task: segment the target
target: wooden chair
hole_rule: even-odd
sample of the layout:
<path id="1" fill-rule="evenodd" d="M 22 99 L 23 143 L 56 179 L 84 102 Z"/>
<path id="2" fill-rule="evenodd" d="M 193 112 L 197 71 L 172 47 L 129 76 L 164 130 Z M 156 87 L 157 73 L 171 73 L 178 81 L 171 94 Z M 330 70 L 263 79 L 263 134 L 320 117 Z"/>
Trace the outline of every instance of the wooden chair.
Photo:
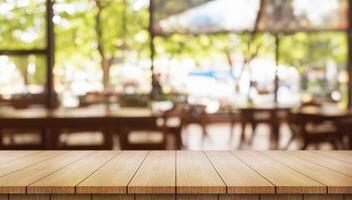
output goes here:
<path id="1" fill-rule="evenodd" d="M 45 150 L 47 146 L 45 145 L 46 137 L 47 133 L 45 129 L 38 130 L 36 129 L 23 129 L 20 128 L 15 130 L 13 129 L 5 129 L 1 130 L 1 139 L 2 143 L 0 149 L 3 150 Z"/>
<path id="2" fill-rule="evenodd" d="M 209 117 L 206 111 L 206 106 L 202 105 L 197 105 L 183 104 L 178 106 L 180 107 L 176 109 L 178 109 L 180 114 L 179 114 L 182 126 L 182 128 L 186 128 L 188 125 L 192 124 L 196 124 L 200 125 L 203 133 L 203 138 L 208 137 L 207 126 L 209 123 Z"/>
<path id="3" fill-rule="evenodd" d="M 180 113 L 177 110 L 173 109 L 169 109 L 171 110 L 164 111 L 161 116 L 162 121 L 161 122 L 168 134 L 174 137 L 175 139 L 175 149 L 180 150 L 183 148 L 182 130 L 183 124 L 182 126 L 182 121 L 180 117 Z M 176 119 L 174 118 L 178 119 L 178 123 L 168 123 L 173 120 L 171 119 Z"/>
<path id="4" fill-rule="evenodd" d="M 352 117 L 349 117 L 345 119 L 340 121 L 336 124 L 337 127 L 339 132 L 343 135 L 343 137 L 347 138 L 347 144 L 346 146 L 348 150 L 352 150 L 352 131 L 351 133 L 352 127 Z"/>
<path id="5" fill-rule="evenodd" d="M 251 124 L 252 134 L 249 141 L 252 142 L 255 136 L 256 129 L 258 125 L 258 124 L 263 123 L 270 124 L 272 123 L 273 113 L 269 111 L 262 111 L 255 109 L 247 109 L 243 110 L 243 108 L 240 113 L 241 127 L 242 127 L 241 140 L 242 142 L 246 141 L 246 132 L 247 124 Z"/>
<path id="6" fill-rule="evenodd" d="M 85 128 L 81 127 L 82 128 L 73 128 L 57 130 L 51 133 L 57 138 L 53 141 L 55 146 L 54 149 L 63 150 L 113 150 L 113 139 L 111 130 L 106 128 L 92 127 Z M 75 136 L 80 139 L 75 140 L 73 139 Z M 82 138 L 88 138 L 85 140 Z"/>
<path id="7" fill-rule="evenodd" d="M 157 122 L 158 117 L 146 117 L 141 119 L 132 126 L 121 127 L 120 132 L 120 146 L 122 150 L 166 150 L 167 148 L 168 134 L 168 130 L 164 125 L 160 126 Z M 132 141 L 132 134 L 138 132 L 136 136 L 139 139 L 141 139 L 141 132 L 146 138 L 142 141 Z M 156 133 L 160 136 L 159 141 L 149 141 L 151 135 Z"/>
<path id="8" fill-rule="evenodd" d="M 286 147 L 286 150 L 292 142 L 296 139 L 300 138 L 303 142 L 301 149 L 303 150 L 307 148 L 309 145 L 313 144 L 317 145 L 323 142 L 328 142 L 332 144 L 335 149 L 338 149 L 341 144 L 342 136 L 338 130 L 334 122 L 326 120 L 317 116 L 301 113 L 299 111 L 293 111 L 289 113 L 289 118 L 288 123 L 292 133 L 292 135 Z M 321 106 L 320 104 L 312 103 L 302 104 L 299 109 L 303 109 L 306 107 L 315 107 L 320 108 Z"/>

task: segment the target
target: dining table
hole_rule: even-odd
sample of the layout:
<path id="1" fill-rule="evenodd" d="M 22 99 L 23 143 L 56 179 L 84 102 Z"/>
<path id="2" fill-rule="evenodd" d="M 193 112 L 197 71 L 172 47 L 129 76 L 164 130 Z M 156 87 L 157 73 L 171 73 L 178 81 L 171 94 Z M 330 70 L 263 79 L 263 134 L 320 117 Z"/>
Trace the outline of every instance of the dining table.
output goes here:
<path id="1" fill-rule="evenodd" d="M 352 151 L 0 151 L 0 200 L 7 200 L 334 200 L 352 200 Z"/>
<path id="2" fill-rule="evenodd" d="M 65 129 L 76 130 L 104 130 L 104 148 L 111 149 L 113 144 L 113 140 L 112 135 L 114 131 L 125 126 L 130 126 L 138 123 L 146 119 L 155 118 L 159 117 L 159 113 L 155 113 L 148 108 L 112 108 L 105 106 L 91 106 L 93 107 L 77 108 L 62 108 L 50 110 L 45 108 L 14 109 L 9 107 L 4 108 L 0 108 L 0 144 L 2 144 L 2 130 L 7 129 L 15 130 L 18 129 L 46 130 L 45 143 L 46 149 L 55 149 L 58 143 L 60 132 Z M 1 148 L 5 148 L 3 145 Z"/>

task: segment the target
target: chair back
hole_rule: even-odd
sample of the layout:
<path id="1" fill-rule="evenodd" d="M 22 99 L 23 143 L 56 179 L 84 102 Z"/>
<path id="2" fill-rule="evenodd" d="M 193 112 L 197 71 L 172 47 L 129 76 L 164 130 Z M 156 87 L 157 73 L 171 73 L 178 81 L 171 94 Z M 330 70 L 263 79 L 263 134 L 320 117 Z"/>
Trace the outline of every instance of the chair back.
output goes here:
<path id="1" fill-rule="evenodd" d="M 161 127 L 157 122 L 158 118 L 156 117 L 147 117 L 143 118 L 140 118 L 133 126 L 125 127 L 121 128 L 120 133 L 120 145 L 122 150 L 166 150 L 167 146 L 167 131 L 163 124 Z M 138 137 L 142 136 L 146 136 L 145 140 L 136 142 L 132 141 L 131 140 L 134 132 L 140 132 Z M 148 140 L 154 135 L 151 135 L 157 133 L 162 138 L 157 142 Z M 141 133 L 142 131 L 143 135 Z"/>

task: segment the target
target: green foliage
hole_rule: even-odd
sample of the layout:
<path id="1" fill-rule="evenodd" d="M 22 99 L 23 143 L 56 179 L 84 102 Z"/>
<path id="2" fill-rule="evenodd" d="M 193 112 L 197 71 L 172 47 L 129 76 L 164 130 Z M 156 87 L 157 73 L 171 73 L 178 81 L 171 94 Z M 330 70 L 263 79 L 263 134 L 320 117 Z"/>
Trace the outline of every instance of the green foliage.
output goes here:
<path id="1" fill-rule="evenodd" d="M 100 62 L 102 58 L 98 50 L 98 41 L 102 44 L 107 59 L 112 61 L 112 66 L 117 67 L 126 62 L 133 63 L 149 58 L 150 54 L 149 44 L 150 40 L 148 31 L 149 21 L 148 3 L 137 9 L 136 3 L 144 0 L 100 0 L 101 8 L 97 6 L 96 0 L 56 0 L 54 7 L 55 39 L 56 49 L 55 53 L 56 59 L 55 67 L 62 67 L 68 66 L 78 68 L 94 67 L 101 69 Z M 228 34 L 200 35 L 195 36 L 175 34 L 167 37 L 157 37 L 155 41 L 157 57 L 166 56 L 170 59 L 192 58 L 199 63 L 206 58 L 219 57 L 227 58 L 228 53 L 239 53 L 246 57 L 252 55 L 258 50 L 258 56 L 268 56 L 274 59 L 275 55 L 275 37 L 267 33 L 259 33 L 253 38 L 249 33 L 237 34 Z M 346 65 L 347 46 L 346 33 L 339 32 L 299 33 L 291 35 L 280 35 L 280 63 L 296 67 L 302 73 L 309 67 L 324 68 L 328 61 L 333 61 L 340 69 Z M 23 5 L 17 0 L 0 0 L 0 10 L 5 12 L 0 13 L 0 49 L 42 49 L 46 48 L 45 31 L 45 0 L 30 0 L 27 5 Z M 38 56 L 34 58 L 28 57 L 9 57 L 16 65 L 24 78 L 28 71 L 28 63 L 36 63 L 36 71 L 28 78 L 28 82 L 45 83 L 45 58 Z M 157 4 L 168 11 L 164 13 L 179 13 L 189 6 L 189 1 L 193 6 L 205 1 L 203 0 L 184 1 L 154 0 Z M 97 14 L 101 12 L 99 20 L 102 29 L 100 42 L 97 31 Z M 6 5 L 10 3 L 14 8 L 6 10 Z M 165 16 L 155 16 L 160 19 Z M 27 35 L 27 39 L 22 37 Z"/>
<path id="2" fill-rule="evenodd" d="M 148 43 L 148 11 L 147 7 L 137 11 L 133 9 L 132 4 L 126 0 L 113 0 L 109 1 L 102 1 L 103 6 L 100 21 L 102 29 L 102 37 L 101 41 L 108 59 L 115 58 L 121 62 L 129 58 L 125 52 L 134 52 L 138 54 L 138 58 L 144 58 L 148 56 L 149 51 L 147 51 Z M 57 11 L 56 15 L 60 17 L 61 23 L 57 23 L 55 29 L 57 49 L 56 47 L 57 62 L 57 66 L 64 66 L 65 62 L 69 62 L 76 59 L 77 61 L 87 59 L 97 63 L 101 59 L 98 52 L 97 47 L 98 38 L 96 29 L 98 8 L 94 0 L 82 0 L 70 1 L 67 0 L 56 3 L 73 8 L 78 5 L 86 9 L 77 9 L 72 13 L 68 13 L 64 11 Z M 79 63 L 73 63 L 74 66 L 80 66 Z"/>
<path id="3" fill-rule="evenodd" d="M 32 0 L 27 2 L 27 4 L 22 3 L 26 1 L 12 0 L 0 0 L 0 49 L 3 50 L 26 49 L 41 48 L 45 48 L 46 44 L 45 35 L 45 12 L 46 14 L 45 5 L 45 0 Z"/>
<path id="4" fill-rule="evenodd" d="M 282 36 L 280 42 L 280 63 L 286 64 L 297 67 L 300 72 L 304 72 L 307 67 L 317 67 L 324 68 L 328 61 L 332 61 L 339 66 L 345 66 L 347 61 L 347 47 L 346 34 L 341 32 L 330 32 L 328 33 L 299 33 L 292 35 Z"/>

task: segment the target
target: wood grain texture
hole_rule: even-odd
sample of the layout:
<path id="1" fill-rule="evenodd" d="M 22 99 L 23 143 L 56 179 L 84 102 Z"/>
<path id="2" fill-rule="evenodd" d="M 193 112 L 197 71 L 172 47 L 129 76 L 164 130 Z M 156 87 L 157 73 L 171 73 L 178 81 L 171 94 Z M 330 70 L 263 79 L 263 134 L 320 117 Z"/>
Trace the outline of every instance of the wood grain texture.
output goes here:
<path id="1" fill-rule="evenodd" d="M 17 159 L 11 162 L 5 163 L 0 165 L 0 177 L 2 177 L 9 174 L 14 172 L 25 168 L 39 163 L 46 160 L 54 157 L 64 153 L 65 152 L 53 151 L 42 151 L 44 152 L 34 153 L 36 154 L 31 154 L 21 158 L 22 159 Z"/>
<path id="2" fill-rule="evenodd" d="M 221 177 L 224 181 L 227 187 L 227 193 L 257 194 L 260 193 L 275 193 L 275 187 L 268 181 L 255 171 L 249 167 L 244 163 L 228 151 L 205 151 L 207 156 L 214 166 Z"/>
<path id="3" fill-rule="evenodd" d="M 68 152 L 47 160 L 35 165 L 31 166 L 8 175 L 0 178 L 0 193 L 21 193 L 26 194 L 26 186 L 27 186 L 44 177 L 49 175 L 71 163 L 78 160 L 92 152 L 86 151 L 71 151 L 73 152 Z"/>
<path id="4" fill-rule="evenodd" d="M 260 195 L 260 200 L 303 200 L 303 196 L 302 195 L 294 194 L 280 194 L 268 195 L 264 194 L 266 195 Z"/>
<path id="5" fill-rule="evenodd" d="M 309 194 L 311 195 L 304 195 L 304 200 L 344 200 L 344 196 L 342 195 L 330 194 L 328 195 L 324 194 L 326 195 L 321 195 L 317 194 L 313 195 Z"/>
<path id="6" fill-rule="evenodd" d="M 30 195 L 24 194 L 10 194 L 9 196 L 9 200 L 50 200 L 50 195 L 46 194 L 34 194 Z"/>
<path id="7" fill-rule="evenodd" d="M 23 157 L 28 156 L 32 154 L 38 153 L 41 151 L 0 151 L 0 164 L 4 163 L 8 163 L 15 160 L 23 158 Z"/>
<path id="8" fill-rule="evenodd" d="M 135 196 L 135 200 L 176 200 L 176 196 L 175 195 L 167 194 L 136 194 Z"/>
<path id="9" fill-rule="evenodd" d="M 224 200 L 231 199 L 249 199 L 256 198 L 260 194 L 261 199 L 280 199 L 302 197 L 317 199 L 341 199 L 345 194 L 345 200 L 351 200 L 351 196 L 346 193 L 352 193 L 352 176 L 347 175 L 352 166 L 349 162 L 349 156 L 352 155 L 352 151 L 332 152 L 308 151 L 304 152 L 298 151 L 285 152 L 275 151 L 262 152 L 244 151 L 237 152 L 215 151 L 125 151 L 121 152 L 111 151 L 50 151 L 21 153 L 23 152 L 0 151 L 0 193 L 11 194 L 0 196 L 0 200 L 9 198 L 28 199 L 46 198 L 50 194 L 58 194 L 56 198 L 81 198 L 86 197 L 99 199 L 134 199 L 138 198 L 153 199 L 157 198 L 166 199 L 175 197 L 175 193 L 184 199 L 205 198 L 209 199 L 220 198 Z M 275 192 L 283 195 L 264 195 L 268 190 L 262 188 L 271 188 L 270 192 L 274 192 L 272 188 L 275 187 Z M 88 194 L 83 196 L 67 195 L 73 193 Z M 28 195 L 15 195 L 19 193 L 25 194 L 27 190 Z M 338 195 L 323 196 L 328 193 Z M 1 164 L 2 159 L 7 162 Z M 248 196 L 251 192 L 255 196 Z M 322 194 L 320 195 L 307 195 L 309 194 Z"/>
<path id="10" fill-rule="evenodd" d="M 52 194 L 59 193 L 63 193 L 67 194 L 71 193 L 75 193 L 75 186 L 84 180 L 109 161 L 121 152 L 113 151 L 97 151 L 85 157 L 78 162 L 68 166 L 40 180 L 32 184 L 27 187 L 27 193 L 48 193 Z"/>
<path id="11" fill-rule="evenodd" d="M 147 151 L 127 151 L 123 152 L 113 159 L 99 170 L 97 171 L 88 178 L 79 184 L 76 188 L 76 193 L 102 193 L 106 194 L 111 193 L 127 193 L 127 186 L 141 165 L 148 153 Z"/>
<path id="12" fill-rule="evenodd" d="M 192 194 L 180 194 L 178 195 L 177 196 L 177 200 L 216 200 L 220 199 L 217 197 L 220 195 L 206 194 L 198 194 L 200 195 Z"/>
<path id="13" fill-rule="evenodd" d="M 177 151 L 176 158 L 176 186 L 177 184 L 176 192 L 179 193 L 226 193 L 226 187 L 224 183 L 219 176 L 212 165 L 203 152 L 199 151 Z"/>
<path id="14" fill-rule="evenodd" d="M 322 155 L 336 159 L 340 161 L 345 162 L 351 164 L 352 164 L 352 154 L 350 154 L 345 151 L 313 151 L 316 153 L 322 154 Z"/>
<path id="15" fill-rule="evenodd" d="M 277 161 L 293 169 L 298 171 L 303 174 L 327 186 L 328 186 L 328 193 L 341 193 L 339 194 L 348 193 L 352 193 L 352 177 L 343 174 L 317 164 L 308 161 L 287 153 L 279 151 L 271 151 L 269 152 L 262 152 L 263 154 L 268 156 Z"/>
<path id="16" fill-rule="evenodd" d="M 233 152 L 234 156 L 235 155 L 259 173 L 276 186 L 276 193 L 296 194 L 305 193 L 326 193 L 326 187 L 314 180 L 280 163 L 275 161 L 268 157 L 257 152 L 249 151 Z"/>
<path id="17" fill-rule="evenodd" d="M 128 193 L 139 193 L 146 194 L 155 193 L 159 194 L 170 193 L 175 193 L 176 183 L 176 171 L 175 167 L 176 157 L 176 151 L 151 151 L 148 155 L 144 161 L 140 168 L 128 186 Z"/>
<path id="18" fill-rule="evenodd" d="M 91 200 L 91 195 L 81 194 L 52 194 L 50 200 Z"/>
<path id="19" fill-rule="evenodd" d="M 251 194 L 220 194 L 219 196 L 219 200 L 260 200 L 259 195 Z"/>
<path id="20" fill-rule="evenodd" d="M 309 161 L 329 168 L 339 172 L 345 174 L 349 176 L 352 176 L 352 168 L 351 164 L 346 163 L 326 156 L 315 151 L 290 151 L 289 153 L 302 158 Z"/>
<path id="21" fill-rule="evenodd" d="M 10 195 L 1 194 L 0 196 L 0 200 L 8 200 L 9 196 Z"/>
<path id="22" fill-rule="evenodd" d="M 92 196 L 92 200 L 134 200 L 134 195 L 132 194 L 93 194 Z"/>

